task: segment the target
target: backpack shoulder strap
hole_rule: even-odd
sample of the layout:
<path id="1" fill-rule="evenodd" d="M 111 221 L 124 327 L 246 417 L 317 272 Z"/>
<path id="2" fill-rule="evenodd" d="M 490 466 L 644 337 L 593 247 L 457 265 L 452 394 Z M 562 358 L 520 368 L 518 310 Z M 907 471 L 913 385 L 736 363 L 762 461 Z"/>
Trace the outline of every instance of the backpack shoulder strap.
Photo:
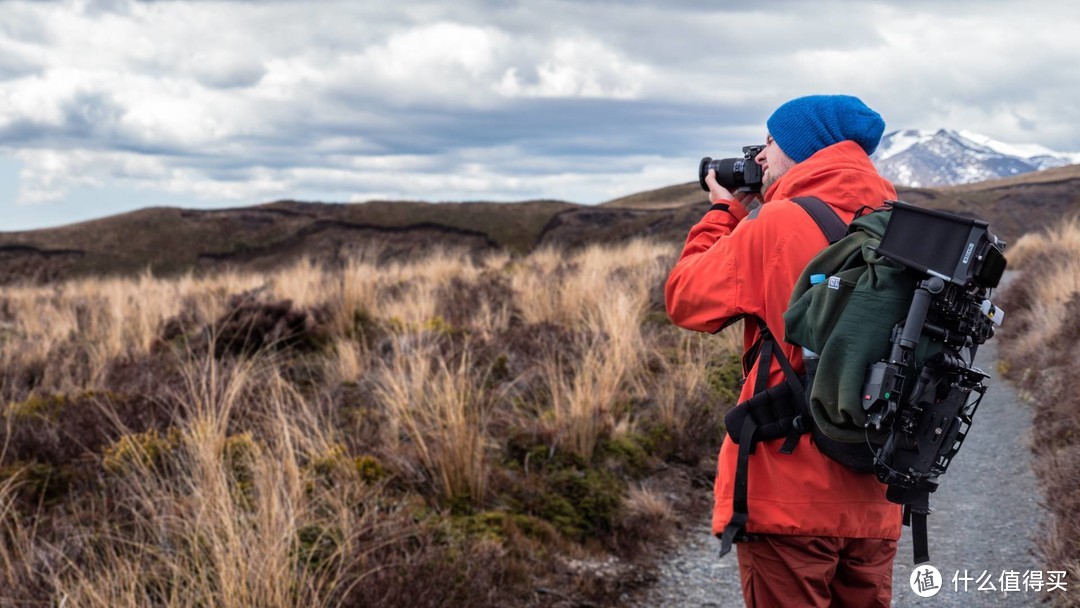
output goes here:
<path id="1" fill-rule="evenodd" d="M 733 541 L 749 539 L 744 529 L 749 519 L 748 498 L 748 461 L 757 443 L 765 440 L 787 436 L 779 452 L 789 454 L 794 451 L 802 434 L 809 432 L 810 417 L 803 380 L 798 376 L 764 320 L 753 316 L 759 327 L 759 337 L 744 355 L 743 366 L 747 372 L 757 359 L 758 370 L 753 397 L 737 405 L 725 418 L 728 433 L 739 448 L 734 485 L 732 515 L 721 536 L 720 557 L 730 552 Z M 815 197 L 798 197 L 791 199 L 806 211 L 820 228 L 831 245 L 846 236 L 849 227 L 828 204 Z M 768 388 L 768 377 L 775 357 L 785 375 L 785 382 L 777 387 Z"/>
<path id="2" fill-rule="evenodd" d="M 790 199 L 804 209 L 818 225 L 828 240 L 829 244 L 837 242 L 847 234 L 848 226 L 838 215 L 832 207 L 817 197 L 806 196 L 808 197 L 797 197 Z"/>

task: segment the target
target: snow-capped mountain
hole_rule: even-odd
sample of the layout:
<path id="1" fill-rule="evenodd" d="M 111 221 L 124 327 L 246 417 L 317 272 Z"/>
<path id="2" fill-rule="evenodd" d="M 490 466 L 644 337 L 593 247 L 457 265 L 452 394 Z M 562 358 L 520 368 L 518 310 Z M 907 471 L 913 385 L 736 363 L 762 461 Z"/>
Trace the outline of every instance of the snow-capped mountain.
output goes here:
<path id="1" fill-rule="evenodd" d="M 937 131 L 906 129 L 885 134 L 871 158 L 882 175 L 899 185 L 925 187 L 970 183 L 1012 176 L 1023 173 L 1076 163 L 1080 163 L 1080 153 L 1060 153 L 1036 144 L 1007 144 L 972 132 L 941 129 Z"/>

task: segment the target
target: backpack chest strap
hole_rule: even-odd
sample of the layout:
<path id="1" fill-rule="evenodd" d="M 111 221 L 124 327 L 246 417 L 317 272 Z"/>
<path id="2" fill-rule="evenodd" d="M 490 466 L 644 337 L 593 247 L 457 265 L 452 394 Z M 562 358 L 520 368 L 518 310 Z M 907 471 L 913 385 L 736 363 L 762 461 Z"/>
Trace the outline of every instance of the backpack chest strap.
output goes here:
<path id="1" fill-rule="evenodd" d="M 759 339 L 755 344 L 758 356 L 754 396 L 736 405 L 725 417 L 725 423 L 729 436 L 739 447 L 734 481 L 732 518 L 726 526 L 721 536 L 721 557 L 731 551 L 731 543 L 747 539 L 745 527 L 749 519 L 748 496 L 748 467 L 750 455 L 754 453 L 758 443 L 782 437 L 786 438 L 779 451 L 790 455 L 797 446 L 801 436 L 810 430 L 804 385 L 763 320 L 756 317 L 759 327 Z M 785 382 L 772 387 L 767 385 L 774 357 L 785 374 Z"/>

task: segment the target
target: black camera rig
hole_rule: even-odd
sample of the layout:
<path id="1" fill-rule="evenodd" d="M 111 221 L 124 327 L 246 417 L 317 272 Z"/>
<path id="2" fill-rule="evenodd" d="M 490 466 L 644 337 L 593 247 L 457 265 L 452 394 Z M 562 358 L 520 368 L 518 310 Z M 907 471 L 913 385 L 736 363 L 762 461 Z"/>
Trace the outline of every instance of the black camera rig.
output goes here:
<path id="1" fill-rule="evenodd" d="M 868 368 L 863 394 L 867 430 L 890 431 L 883 445 L 875 446 L 874 468 L 880 481 L 888 485 L 887 499 L 905 506 L 905 519 L 929 514 L 928 495 L 937 489 L 939 476 L 946 471 L 966 437 L 990 376 L 973 365 L 978 346 L 990 339 L 1005 314 L 989 300 L 1005 269 L 1004 243 L 989 232 L 987 223 L 896 202 L 886 231 L 877 249 L 877 253 L 925 275 L 915 292 L 905 320 L 897 324 L 892 331 L 890 355 Z M 940 349 L 917 365 L 917 352 L 922 341 Z M 916 534 L 916 545 L 922 544 L 925 555 L 925 520 L 920 538 Z M 909 385 L 909 374 L 915 381 Z"/>

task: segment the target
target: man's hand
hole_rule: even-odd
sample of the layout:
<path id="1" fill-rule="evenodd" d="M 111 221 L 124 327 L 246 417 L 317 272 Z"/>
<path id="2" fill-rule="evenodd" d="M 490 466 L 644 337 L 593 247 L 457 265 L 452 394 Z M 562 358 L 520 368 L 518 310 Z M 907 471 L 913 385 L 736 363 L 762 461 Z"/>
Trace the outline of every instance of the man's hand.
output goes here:
<path id="1" fill-rule="evenodd" d="M 729 205 L 734 204 L 738 204 L 746 208 L 752 199 L 760 197 L 759 193 L 738 192 L 732 193 L 718 183 L 714 169 L 709 169 L 705 179 L 705 183 L 709 188 L 709 201 L 713 204 L 723 203 Z"/>
<path id="2" fill-rule="evenodd" d="M 705 179 L 706 184 L 709 188 L 709 200 L 712 204 L 723 203 L 729 203 L 736 200 L 732 193 L 720 185 L 716 179 L 716 174 L 715 169 L 710 168 Z"/>

